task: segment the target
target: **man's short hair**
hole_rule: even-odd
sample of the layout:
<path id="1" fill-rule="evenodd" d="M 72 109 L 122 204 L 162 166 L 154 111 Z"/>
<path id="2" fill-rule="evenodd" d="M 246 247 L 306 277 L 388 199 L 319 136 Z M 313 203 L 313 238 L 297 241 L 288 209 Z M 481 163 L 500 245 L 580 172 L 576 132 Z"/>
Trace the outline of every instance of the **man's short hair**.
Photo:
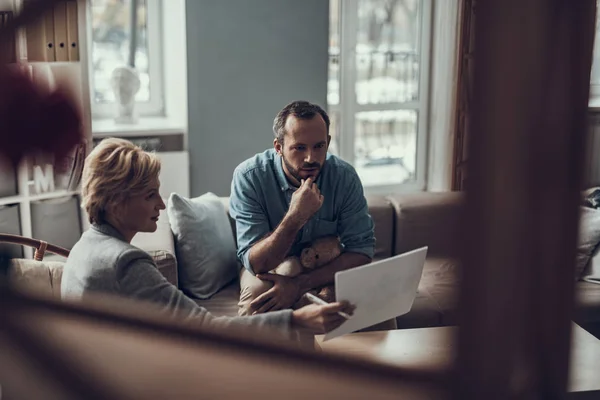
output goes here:
<path id="1" fill-rule="evenodd" d="M 285 106 L 280 112 L 279 112 L 274 120 L 273 129 L 275 136 L 279 142 L 282 142 L 285 135 L 285 125 L 288 117 L 292 115 L 299 119 L 305 120 L 309 120 L 319 113 L 325 122 L 328 134 L 329 134 L 330 120 L 328 115 L 323 108 L 316 104 L 311 103 L 307 101 L 295 101 Z"/>
<path id="2" fill-rule="evenodd" d="M 107 209 L 123 202 L 128 197 L 142 194 L 149 186 L 153 179 L 158 178 L 161 166 L 160 161 L 156 155 L 145 151 L 127 140 L 114 138 L 108 138 L 100 142 L 86 158 L 82 176 L 82 204 L 88 215 L 88 219 L 90 223 L 102 224 L 107 222 L 105 216 Z"/>

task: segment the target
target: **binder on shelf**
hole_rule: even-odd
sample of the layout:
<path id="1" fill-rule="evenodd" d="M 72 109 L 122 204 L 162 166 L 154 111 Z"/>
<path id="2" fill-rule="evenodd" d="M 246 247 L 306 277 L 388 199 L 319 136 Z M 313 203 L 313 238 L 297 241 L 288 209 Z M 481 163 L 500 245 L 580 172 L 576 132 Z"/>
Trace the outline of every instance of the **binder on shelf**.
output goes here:
<path id="1" fill-rule="evenodd" d="M 31 213 L 32 237 L 69 249 L 78 241 L 81 235 L 81 226 L 78 197 L 73 196 L 61 198 L 41 201 L 36 201 L 31 203 Z"/>
<path id="2" fill-rule="evenodd" d="M 79 61 L 79 50 L 78 27 L 78 15 L 77 0 L 66 1 L 66 12 L 67 30 L 68 52 L 68 61 Z"/>
<path id="3" fill-rule="evenodd" d="M 0 232 L 10 234 L 21 235 L 19 209 L 19 205 L 0 206 Z M 4 243 L 0 243 L 0 253 L 8 254 L 11 258 L 23 258 L 23 248 L 19 245 Z"/>
<path id="4" fill-rule="evenodd" d="M 55 57 L 55 61 L 62 62 L 69 61 L 69 52 L 67 32 L 67 5 L 65 1 L 60 1 L 54 4 L 53 15 L 54 37 Z"/>
<path id="5" fill-rule="evenodd" d="M 55 50 L 56 46 L 54 40 L 54 19 L 52 10 L 50 10 L 45 13 L 43 20 L 44 26 L 44 40 L 46 59 L 41 61 L 56 61 Z"/>
<path id="6" fill-rule="evenodd" d="M 41 17 L 32 23 L 27 25 L 26 30 L 27 54 L 28 61 L 55 61 L 54 26 L 54 15 L 53 10 L 49 10 Z M 28 0 L 27 3 L 32 0 Z"/>

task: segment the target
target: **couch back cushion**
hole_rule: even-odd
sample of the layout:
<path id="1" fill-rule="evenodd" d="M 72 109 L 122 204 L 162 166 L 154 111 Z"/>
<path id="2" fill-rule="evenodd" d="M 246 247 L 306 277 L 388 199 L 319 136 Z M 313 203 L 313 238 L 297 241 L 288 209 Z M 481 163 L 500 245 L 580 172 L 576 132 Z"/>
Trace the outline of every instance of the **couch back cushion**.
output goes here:
<path id="1" fill-rule="evenodd" d="M 461 221 L 462 205 L 464 201 L 463 194 L 456 192 L 435 193 L 430 191 L 410 194 L 399 194 L 386 196 L 376 195 L 370 195 L 366 197 L 370 213 L 374 221 L 376 242 L 375 259 L 385 258 L 424 246 L 429 246 L 429 255 L 448 256 L 456 256 L 456 229 Z M 131 243 L 153 254 L 158 251 L 170 260 L 169 270 L 177 271 L 173 238 L 167 213 L 162 211 L 157 232 L 146 234 L 141 233 L 135 236 Z M 236 237 L 235 221 L 229 214 L 229 197 L 219 197 L 227 213 L 234 241 Z"/>
<path id="2" fill-rule="evenodd" d="M 64 263 L 59 261 L 37 261 L 30 259 L 12 259 L 9 271 L 9 278 L 12 284 L 25 290 L 47 295 L 60 299 L 61 293 L 60 287 Z"/>
<path id="3" fill-rule="evenodd" d="M 447 192 L 441 193 L 429 192 L 398 194 L 387 196 L 395 210 L 396 215 L 395 240 L 394 254 L 399 254 L 428 245 L 428 256 L 456 257 L 458 250 L 457 230 L 461 223 L 464 200 L 464 194 L 457 192 Z"/>
<path id="4" fill-rule="evenodd" d="M 166 210 L 161 210 L 159 220 L 157 224 L 157 231 L 150 233 L 141 232 L 135 235 L 131 243 L 135 246 L 149 253 L 156 263 L 159 270 L 168 281 L 178 287 L 178 266 L 176 256 L 174 239 L 169 220 Z"/>

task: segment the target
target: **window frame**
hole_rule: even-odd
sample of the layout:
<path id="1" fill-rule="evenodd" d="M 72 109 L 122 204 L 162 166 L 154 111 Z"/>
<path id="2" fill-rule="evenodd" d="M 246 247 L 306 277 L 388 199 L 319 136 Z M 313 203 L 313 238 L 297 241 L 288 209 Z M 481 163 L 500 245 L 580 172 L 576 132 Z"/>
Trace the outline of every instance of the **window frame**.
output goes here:
<path id="1" fill-rule="evenodd" d="M 149 101 L 136 101 L 136 111 L 139 117 L 161 117 L 165 116 L 163 61 L 162 44 L 162 0 L 146 0 L 147 14 L 147 39 L 150 88 L 150 97 Z M 115 114 L 114 107 L 114 103 L 96 103 L 94 97 L 94 89 L 95 81 L 93 67 L 93 62 L 89 62 L 89 67 L 90 103 L 91 101 L 92 119 L 96 120 L 109 119 L 113 118 Z M 89 34 L 90 42 L 88 48 L 88 56 L 90 61 L 93 60 L 93 42 L 91 28 L 91 11 L 88 18 Z"/>
<path id="2" fill-rule="evenodd" d="M 339 156 L 354 166 L 354 151 L 356 132 L 355 116 L 357 112 L 368 111 L 405 110 L 416 110 L 418 114 L 417 121 L 417 132 L 415 178 L 412 182 L 378 185 L 370 185 L 366 182 L 362 182 L 366 192 L 375 194 L 380 193 L 415 191 L 425 190 L 427 174 L 429 102 L 429 89 L 431 65 L 430 60 L 430 54 L 432 46 L 432 19 L 433 5 L 432 0 L 421 0 L 422 8 L 420 25 L 419 74 L 419 96 L 417 101 L 358 105 L 355 87 L 357 73 L 355 59 L 355 52 L 358 28 L 358 12 L 359 0 L 339 0 L 339 22 L 339 104 L 328 104 L 328 112 L 338 114 L 337 137 Z"/>

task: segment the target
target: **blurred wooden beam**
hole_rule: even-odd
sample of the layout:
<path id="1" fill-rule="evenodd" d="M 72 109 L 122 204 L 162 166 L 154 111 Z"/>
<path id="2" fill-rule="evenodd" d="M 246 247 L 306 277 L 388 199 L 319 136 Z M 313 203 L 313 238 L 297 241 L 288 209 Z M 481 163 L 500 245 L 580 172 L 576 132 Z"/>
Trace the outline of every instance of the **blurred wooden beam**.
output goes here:
<path id="1" fill-rule="evenodd" d="M 45 297 L 38 293 L 10 290 L 0 293 L 0 342 L 0 377 L 9 398 L 36 398 L 39 387 L 26 387 L 27 377 L 33 376 L 52 392 L 45 398 L 93 398 L 128 399 L 165 398 L 237 398 L 241 393 L 246 399 L 265 398 L 306 399 L 313 398 L 363 398 L 396 399 L 399 395 L 414 399 L 441 398 L 449 385 L 446 373 L 400 368 L 345 356 L 307 351 L 283 339 L 279 334 L 247 327 L 231 327 L 225 330 L 197 326 L 194 322 L 160 315 L 160 306 L 115 296 L 89 294 L 82 302 L 62 301 Z M 20 395 L 11 397 L 9 392 Z M 93 393 L 85 397 L 86 391 Z"/>
<path id="2" fill-rule="evenodd" d="M 573 295 L 575 250 L 578 221 L 578 206 L 584 156 L 584 143 L 595 21 L 595 0 L 478 0 L 475 9 L 474 94 L 470 129 L 466 220 L 462 237 L 466 238 L 463 280 L 460 302 L 461 325 L 455 399 L 563 398 L 566 390 Z"/>

